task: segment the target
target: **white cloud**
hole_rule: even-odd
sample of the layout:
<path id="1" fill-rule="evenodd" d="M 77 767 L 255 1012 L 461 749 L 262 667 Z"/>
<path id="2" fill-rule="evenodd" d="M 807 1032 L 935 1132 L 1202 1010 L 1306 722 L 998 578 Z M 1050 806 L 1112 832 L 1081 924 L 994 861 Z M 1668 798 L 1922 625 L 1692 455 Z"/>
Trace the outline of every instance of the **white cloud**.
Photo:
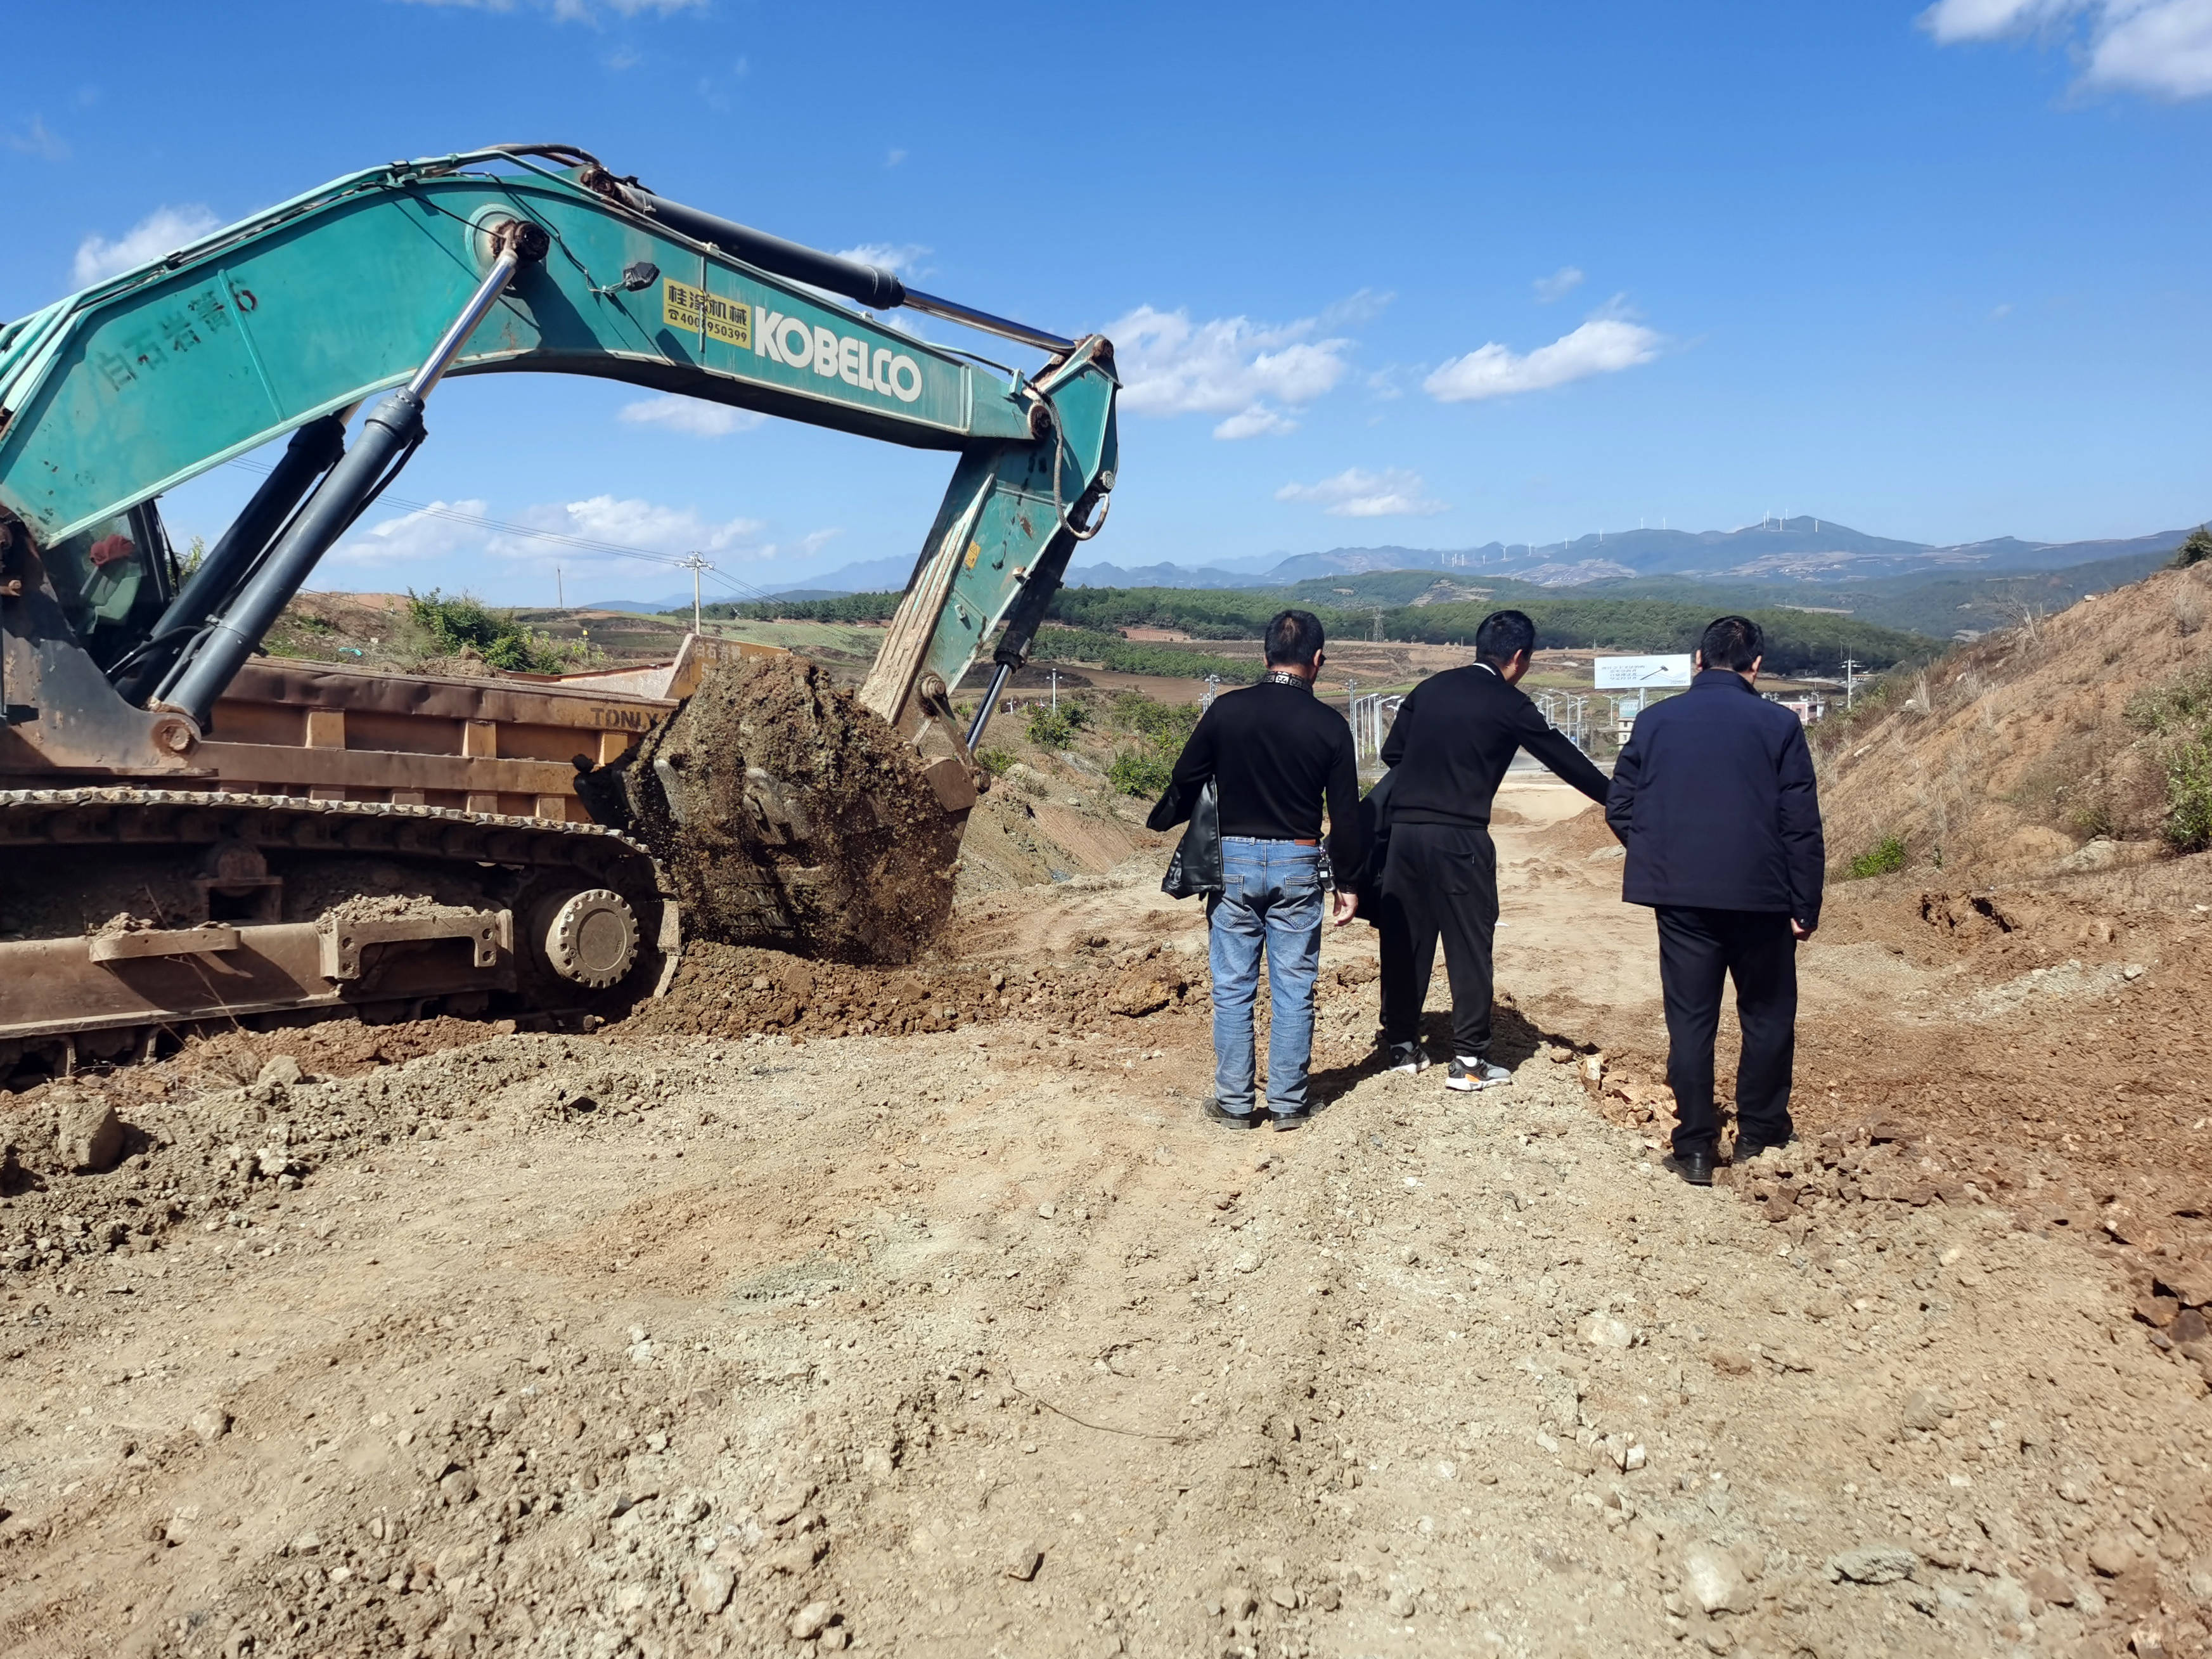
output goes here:
<path id="1" fill-rule="evenodd" d="M 1922 14 L 1918 21 L 1939 43 L 1949 44 L 1962 40 L 1995 39 L 2047 25 L 2079 9 L 2083 0 L 1940 0 Z"/>
<path id="2" fill-rule="evenodd" d="M 896 167 L 902 164 L 908 155 L 908 151 L 900 148 L 893 148 L 887 150 L 885 164 L 886 167 Z"/>
<path id="3" fill-rule="evenodd" d="M 762 425 L 766 417 L 758 413 L 685 397 L 661 395 L 627 404 L 619 410 L 619 418 L 625 422 L 655 426 L 695 436 L 720 437 Z"/>
<path id="4" fill-rule="evenodd" d="M 41 116 L 34 113 L 24 131 L 6 135 L 4 141 L 8 149 L 21 154 L 33 155 L 44 160 L 58 161 L 68 159 L 71 152 L 68 143 L 46 127 Z"/>
<path id="5" fill-rule="evenodd" d="M 1316 337 L 1322 319 L 1312 317 L 1281 325 L 1256 324 L 1241 316 L 1194 324 L 1187 310 L 1164 312 L 1142 305 L 1109 326 L 1123 386 L 1119 406 L 1135 412 L 1165 416 L 1196 412 L 1231 416 L 1215 428 L 1216 437 L 1231 439 L 1290 430 L 1294 423 L 1274 405 L 1302 406 L 1333 389 L 1348 370 L 1345 356 L 1353 343 L 1342 337 Z"/>
<path id="6" fill-rule="evenodd" d="M 435 501 L 424 508 L 383 520 L 348 538 L 331 552 L 327 562 L 333 565 L 373 568 L 447 559 L 484 550 L 489 533 L 483 527 L 445 516 L 449 514 L 482 517 L 488 508 L 482 499 L 449 501 Z"/>
<path id="7" fill-rule="evenodd" d="M 1919 23 L 1941 44 L 1989 40 L 2039 33 L 2068 35 L 2070 50 L 2085 64 L 2084 82 L 2091 86 L 2142 92 L 2178 100 L 2212 94 L 2212 0 L 1940 0 L 1920 15 Z M 2087 47 L 2073 36 L 2075 20 L 2086 20 Z"/>
<path id="8" fill-rule="evenodd" d="M 207 235 L 220 225 L 216 216 L 203 205 L 161 206 L 113 241 L 94 234 L 82 239 L 74 258 L 74 276 L 79 287 L 87 286 L 161 258 Z"/>
<path id="9" fill-rule="evenodd" d="M 1424 390 L 1441 403 L 1472 401 L 1551 388 L 1595 374 L 1619 372 L 1654 360 L 1662 338 L 1656 331 L 1616 315 L 1600 314 L 1555 342 L 1522 355 L 1495 341 L 1443 364 L 1423 380 Z"/>
<path id="10" fill-rule="evenodd" d="M 1536 279 L 1532 285 L 1535 298 L 1540 303 L 1551 303 L 1564 297 L 1585 281 L 1585 274 L 1577 267 L 1567 264 L 1549 276 Z"/>
<path id="11" fill-rule="evenodd" d="M 1212 435 L 1218 439 L 1233 441 L 1264 435 L 1279 435 L 1297 429 L 1299 422 L 1279 411 L 1260 404 L 1255 405 L 1224 418 L 1213 428 Z"/>
<path id="12" fill-rule="evenodd" d="M 830 527 L 811 532 L 800 538 L 796 544 L 796 551 L 803 557 L 812 557 L 819 555 L 825 547 L 843 533 L 842 527 Z"/>
<path id="13" fill-rule="evenodd" d="M 486 521 L 487 504 L 480 500 L 435 501 L 354 532 L 329 556 L 332 565 L 374 568 L 453 560 L 472 555 L 546 568 L 557 563 L 573 573 L 641 573 L 646 568 L 632 558 L 521 533 L 532 531 L 675 557 L 697 550 L 726 564 L 768 557 L 775 545 L 757 541 L 763 523 L 743 517 L 719 522 L 703 518 L 692 509 L 603 495 L 575 501 L 542 504 L 525 508 L 505 523 Z"/>
<path id="14" fill-rule="evenodd" d="M 2158 0 L 2137 6 L 2123 17 L 2119 0 L 2106 0 L 2106 26 L 2093 46 L 2088 78 L 2097 84 L 2148 92 L 2168 98 L 2184 99 L 2212 94 L 2212 0 Z"/>
<path id="15" fill-rule="evenodd" d="M 765 526 L 762 521 L 741 518 L 719 522 L 705 520 L 692 509 L 673 507 L 635 498 L 620 499 L 603 495 L 556 507 L 528 508 L 520 520 L 529 526 L 671 554 L 684 554 L 693 550 L 751 557 L 763 551 L 750 545 Z"/>
<path id="16" fill-rule="evenodd" d="M 1325 331 L 1370 322 L 1381 315 L 1395 300 L 1395 291 L 1375 289 L 1363 287 L 1344 299 L 1333 303 L 1323 310 L 1318 319 L 1319 326 Z"/>
<path id="17" fill-rule="evenodd" d="M 1324 511 L 1331 516 L 1358 518 L 1431 515 L 1446 510 L 1447 504 L 1426 497 L 1425 482 L 1418 473 L 1394 467 L 1376 474 L 1354 467 L 1312 484 L 1287 483 L 1276 492 L 1276 500 L 1322 504 Z"/>
<path id="18" fill-rule="evenodd" d="M 837 258 L 912 275 L 919 261 L 932 251 L 926 246 L 910 244 L 865 243 L 838 252 Z"/>

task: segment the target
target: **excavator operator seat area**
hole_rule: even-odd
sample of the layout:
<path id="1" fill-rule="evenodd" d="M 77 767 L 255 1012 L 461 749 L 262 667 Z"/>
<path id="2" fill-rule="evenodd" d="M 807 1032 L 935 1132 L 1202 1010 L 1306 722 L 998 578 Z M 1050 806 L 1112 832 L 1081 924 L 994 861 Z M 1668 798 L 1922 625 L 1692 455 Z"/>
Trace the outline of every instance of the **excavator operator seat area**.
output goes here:
<path id="1" fill-rule="evenodd" d="M 45 564 L 65 620 L 94 661 L 106 670 L 145 638 L 168 601 L 176 574 L 155 510 L 149 504 L 107 519 L 46 550 Z"/>

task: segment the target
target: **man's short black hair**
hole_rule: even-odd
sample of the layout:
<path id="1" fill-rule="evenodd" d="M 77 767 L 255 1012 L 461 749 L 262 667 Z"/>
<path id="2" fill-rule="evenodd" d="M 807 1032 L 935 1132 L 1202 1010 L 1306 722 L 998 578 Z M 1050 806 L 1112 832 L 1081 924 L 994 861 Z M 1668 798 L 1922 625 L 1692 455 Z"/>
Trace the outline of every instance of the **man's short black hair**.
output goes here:
<path id="1" fill-rule="evenodd" d="M 1525 614 L 1514 609 L 1491 613 L 1480 624 L 1474 636 L 1478 659 L 1503 669 L 1517 654 L 1534 650 L 1537 631 L 1532 620 Z"/>
<path id="2" fill-rule="evenodd" d="M 1314 612 L 1290 608 L 1277 614 L 1268 623 L 1264 635 L 1265 661 L 1270 666 L 1305 666 L 1312 663 L 1325 645 L 1323 626 Z"/>
<path id="3" fill-rule="evenodd" d="M 1704 632 L 1699 646 L 1705 668 L 1747 672 L 1764 656 L 1764 633 L 1758 623 L 1741 615 L 1728 615 L 1712 621 Z"/>

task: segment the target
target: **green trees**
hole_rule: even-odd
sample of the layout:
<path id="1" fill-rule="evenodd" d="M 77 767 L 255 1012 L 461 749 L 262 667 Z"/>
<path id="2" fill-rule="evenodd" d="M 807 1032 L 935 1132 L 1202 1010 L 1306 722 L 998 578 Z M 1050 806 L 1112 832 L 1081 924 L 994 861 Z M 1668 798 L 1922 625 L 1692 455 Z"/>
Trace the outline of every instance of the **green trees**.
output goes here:
<path id="1" fill-rule="evenodd" d="M 1214 674 L 1232 684 L 1242 684 L 1258 677 L 1258 663 L 1219 656 L 1176 644 L 1128 641 L 1115 634 L 1061 626 L 1039 629 L 1033 653 L 1037 660 L 1093 664 L 1115 672 L 1149 676 L 1202 678 Z"/>
<path id="2" fill-rule="evenodd" d="M 1060 702 L 1056 708 L 1042 703 L 1031 705 L 1026 731 L 1030 741 L 1046 750 L 1056 750 L 1070 747 L 1077 732 L 1088 726 L 1090 720 L 1089 710 L 1085 705 L 1071 699 Z"/>
<path id="3" fill-rule="evenodd" d="M 1131 672 L 1193 675 L 1227 672 L 1191 645 L 1121 640 L 1107 630 L 1133 627 L 1172 629 L 1200 640 L 1257 640 L 1267 620 L 1289 602 L 1283 591 L 1069 588 L 1057 596 L 1051 615 L 1080 638 L 1040 637 L 1038 651 Z M 1511 602 L 1536 623 L 1540 648 L 1668 653 L 1692 650 L 1716 611 L 1707 604 L 1659 599 L 1590 597 L 1517 598 Z M 1767 633 L 1769 669 L 1777 673 L 1832 672 L 1847 656 L 1872 670 L 1930 658 L 1942 647 L 1932 640 L 1843 616 L 1776 607 L 1749 611 Z M 1382 606 L 1379 623 L 1385 640 L 1443 644 L 1470 642 L 1483 617 L 1504 605 L 1491 598 Z M 1367 639 L 1376 624 L 1373 609 L 1340 609 L 1313 606 L 1333 639 Z M 1235 665 L 1238 678 L 1253 676 L 1249 662 Z M 1433 587 L 1426 573 L 1412 573 Z"/>
<path id="4" fill-rule="evenodd" d="M 1156 797 L 1166 790 L 1173 768 L 1201 714 L 1196 703 L 1166 703 L 1133 691 L 1116 695 L 1110 708 L 1113 721 L 1139 738 L 1137 745 L 1119 750 L 1109 769 L 1109 781 L 1119 792 L 1138 797 Z"/>
<path id="5" fill-rule="evenodd" d="M 2131 698 L 2124 711 L 2126 719 L 2154 745 L 2166 781 L 2166 811 L 2160 825 L 2160 836 L 2174 851 L 2185 854 L 2212 849 L 2212 670 L 2200 670 Z"/>
<path id="6" fill-rule="evenodd" d="M 474 656 L 493 668 L 510 672 L 561 673 L 574 653 L 547 635 L 533 632 L 518 622 L 513 611 L 489 608 L 471 595 L 446 596 L 437 589 L 421 594 L 408 591 L 409 621 L 422 638 L 425 654 L 447 657 Z"/>
<path id="7" fill-rule="evenodd" d="M 903 595 L 898 592 L 860 592 L 816 599 L 750 602 L 721 601 L 705 605 L 701 612 L 703 617 L 726 620 L 799 621 L 861 623 L 886 621 L 894 614 Z M 690 606 L 661 614 L 689 617 Z"/>
<path id="8" fill-rule="evenodd" d="M 1693 649 L 1713 614 L 1705 606 L 1653 599 L 1570 599 L 1526 602 L 1520 606 L 1537 626 L 1539 649 L 1589 649 L 1656 653 L 1687 652 Z M 1871 670 L 1929 659 L 1941 648 L 1935 641 L 1835 615 L 1774 609 L 1747 612 L 1765 632 L 1767 671 L 1783 675 L 1833 672 L 1846 656 Z M 1382 630 L 1387 637 L 1442 643 L 1470 639 L 1492 605 L 1485 604 L 1448 603 L 1383 612 Z"/>

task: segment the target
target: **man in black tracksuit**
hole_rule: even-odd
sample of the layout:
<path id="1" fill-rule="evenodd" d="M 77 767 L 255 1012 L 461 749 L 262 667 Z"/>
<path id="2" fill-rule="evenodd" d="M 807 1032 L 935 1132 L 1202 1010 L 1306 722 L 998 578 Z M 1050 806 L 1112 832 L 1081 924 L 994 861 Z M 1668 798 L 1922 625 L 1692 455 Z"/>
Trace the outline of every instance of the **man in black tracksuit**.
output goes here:
<path id="1" fill-rule="evenodd" d="M 1441 935 L 1453 1000 L 1454 1054 L 1446 1081 L 1450 1089 L 1474 1091 L 1510 1075 L 1490 1061 L 1493 939 L 1498 912 L 1495 852 L 1488 831 L 1492 799 L 1514 756 L 1522 748 L 1594 801 L 1606 800 L 1608 780 L 1567 738 L 1547 724 L 1517 684 L 1528 668 L 1536 631 L 1525 614 L 1508 610 L 1487 617 L 1476 634 L 1477 662 L 1425 679 L 1401 705 L 1381 753 L 1392 775 L 1389 845 L 1382 884 L 1382 1034 L 1391 1068 L 1415 1073 L 1426 1065 L 1417 1030 Z"/>
<path id="2" fill-rule="evenodd" d="M 1659 934 L 1662 987 L 1669 1042 L 1668 1074 L 1679 1121 L 1672 1139 L 1677 1171 L 1692 1184 L 1710 1185 L 1717 1144 L 1714 1049 L 1724 977 L 1735 980 L 1741 1040 L 1735 1092 L 1740 1162 L 1790 1140 L 1796 1000 L 1795 948 L 1818 927 L 1826 857 L 1814 768 L 1802 724 L 1792 712 L 1757 695 L 1764 638 L 1756 623 L 1734 615 L 1715 620 L 1703 637 L 1691 690 L 1645 708 L 1617 762 L 1607 806 L 1608 820 L 1626 847 L 1623 900 L 1655 908 Z"/>

